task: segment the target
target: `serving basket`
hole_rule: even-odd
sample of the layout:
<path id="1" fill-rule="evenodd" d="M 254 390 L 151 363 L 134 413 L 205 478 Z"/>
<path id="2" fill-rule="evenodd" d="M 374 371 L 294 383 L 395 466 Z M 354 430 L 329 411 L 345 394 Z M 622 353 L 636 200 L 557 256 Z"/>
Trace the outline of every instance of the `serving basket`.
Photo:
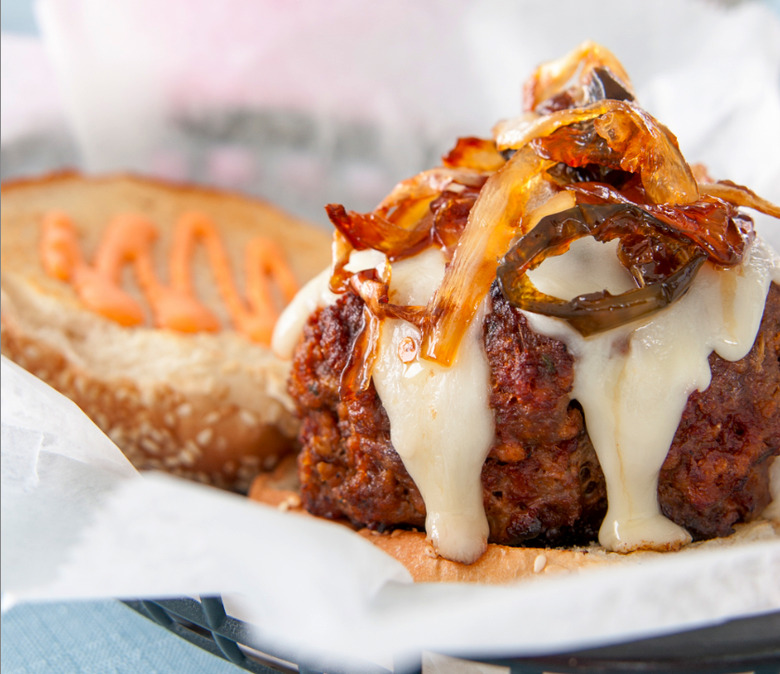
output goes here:
<path id="1" fill-rule="evenodd" d="M 469 659 L 473 662 L 497 666 L 512 674 L 611 674 L 621 672 L 661 673 L 754 674 L 778 674 L 780 670 L 780 611 L 767 614 L 738 619 L 713 626 L 678 633 L 596 648 L 549 655 Z M 233 663 L 239 668 L 258 674 L 273 674 L 279 672 L 298 672 L 305 674 L 410 674 L 424 671 L 425 654 L 410 658 L 406 655 L 390 668 L 365 661 L 347 660 L 328 655 L 314 656 L 309 651 L 284 648 L 263 640 L 251 626 L 227 614 L 221 596 L 195 598 L 124 601 L 126 605 L 194 645 Z"/>
<path id="2" fill-rule="evenodd" d="M 283 111 L 235 111 L 180 120 L 173 128 L 170 151 L 180 152 L 189 173 L 175 178 L 211 184 L 220 183 L 207 170 L 215 150 L 239 146 L 261 162 L 256 170 L 262 175 L 276 175 L 265 167 L 289 164 L 294 169 L 306 168 L 333 178 L 333 183 L 318 186 L 319 192 L 308 187 L 303 195 L 299 186 L 272 181 L 255 190 L 256 184 L 240 186 L 245 192 L 272 199 L 295 214 L 315 221 L 323 219 L 322 203 L 335 200 L 366 211 L 378 198 L 364 185 L 350 190 L 342 177 L 354 168 L 377 167 L 402 177 L 415 173 L 413 165 L 393 165 L 383 154 L 391 144 L 375 129 L 327 122 L 327 134 L 310 119 Z M 480 658 L 477 662 L 499 666 L 514 674 L 547 674 L 640 672 L 645 673 L 780 674 L 780 611 L 680 633 L 591 649 L 550 655 Z M 260 674 L 295 671 L 305 674 L 412 674 L 425 671 L 426 654 L 405 655 L 390 667 L 326 655 L 314 656 L 307 648 L 289 649 L 258 636 L 258 630 L 227 613 L 221 596 L 195 598 L 124 600 L 124 604 L 195 646 L 236 665 L 239 669 Z M 0 177 L 4 180 L 61 167 L 79 166 L 79 154 L 71 138 L 63 133 L 35 133 L 4 144 Z M 421 169 L 432 164 L 439 147 L 415 141 L 416 155 L 410 161 Z M 322 153 L 321 138 L 327 136 L 327 152 Z M 469 654 L 452 654 L 474 660 Z M 386 187 L 388 178 L 376 182 Z"/>

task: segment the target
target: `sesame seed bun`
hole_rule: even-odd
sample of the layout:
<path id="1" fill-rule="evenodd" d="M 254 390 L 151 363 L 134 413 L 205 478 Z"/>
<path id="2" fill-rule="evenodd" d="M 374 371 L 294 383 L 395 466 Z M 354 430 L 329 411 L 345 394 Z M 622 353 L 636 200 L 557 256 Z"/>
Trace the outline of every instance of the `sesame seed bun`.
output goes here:
<path id="1" fill-rule="evenodd" d="M 76 225 L 86 260 L 90 260 L 108 221 L 120 212 L 135 212 L 147 217 L 162 230 L 154 250 L 160 279 L 168 279 L 164 261 L 173 224 L 183 211 L 195 210 L 211 217 L 222 235 L 240 289 L 245 243 L 258 235 L 272 239 L 281 248 L 300 286 L 330 263 L 330 235 L 264 202 L 235 194 L 188 185 L 180 185 L 126 175 L 87 177 L 70 171 L 2 185 L 1 352 L 72 399 L 110 436 L 138 469 L 158 469 L 226 488 L 245 492 L 255 474 L 274 465 L 294 447 L 297 424 L 285 389 L 289 364 L 278 360 L 267 347 L 251 341 L 231 328 L 204 255 L 196 253 L 193 265 L 194 286 L 201 301 L 218 316 L 224 328 L 218 333 L 185 334 L 144 325 L 126 328 L 85 308 L 70 284 L 45 274 L 39 253 L 40 223 L 45 214 L 54 209 L 67 213 Z M 129 274 L 123 280 L 123 288 L 141 297 Z"/>

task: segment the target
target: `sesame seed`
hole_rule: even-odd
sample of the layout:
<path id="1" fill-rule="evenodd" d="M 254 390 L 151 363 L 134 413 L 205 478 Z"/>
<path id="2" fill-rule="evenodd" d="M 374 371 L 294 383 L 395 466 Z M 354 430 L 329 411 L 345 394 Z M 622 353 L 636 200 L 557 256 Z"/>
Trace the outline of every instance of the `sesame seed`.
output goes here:
<path id="1" fill-rule="evenodd" d="M 185 448 L 181 450 L 177 456 L 178 460 L 180 464 L 186 466 L 191 466 L 195 464 L 196 458 L 195 454 L 192 451 L 185 447 Z"/>
<path id="2" fill-rule="evenodd" d="M 213 437 L 214 433 L 212 428 L 205 428 L 197 434 L 195 439 L 198 445 L 204 447 L 209 444 L 209 443 Z"/>
<path id="3" fill-rule="evenodd" d="M 190 454 L 197 459 L 198 457 L 202 456 L 203 453 L 200 447 L 197 446 L 192 440 L 188 440 L 184 445 L 184 449 Z"/>
<path id="4" fill-rule="evenodd" d="M 183 418 L 191 415 L 193 410 L 192 409 L 192 405 L 188 403 L 183 403 L 177 407 L 176 412 L 178 416 Z"/>
<path id="5" fill-rule="evenodd" d="M 256 415 L 252 412 L 242 408 L 239 412 L 239 416 L 241 420 L 245 425 L 249 427 L 253 427 L 257 425 L 258 421 Z"/>
<path id="6" fill-rule="evenodd" d="M 416 359 L 419 351 L 419 345 L 413 337 L 407 336 L 402 339 L 398 348 L 398 356 L 401 361 L 405 363 L 410 363 Z"/>
<path id="7" fill-rule="evenodd" d="M 540 573 L 546 566 L 547 562 L 547 558 L 544 554 L 540 554 L 535 557 L 533 569 L 534 573 Z"/>
<path id="8" fill-rule="evenodd" d="M 142 437 L 139 443 L 142 448 L 151 454 L 159 454 L 161 449 L 159 445 L 149 437 Z"/>

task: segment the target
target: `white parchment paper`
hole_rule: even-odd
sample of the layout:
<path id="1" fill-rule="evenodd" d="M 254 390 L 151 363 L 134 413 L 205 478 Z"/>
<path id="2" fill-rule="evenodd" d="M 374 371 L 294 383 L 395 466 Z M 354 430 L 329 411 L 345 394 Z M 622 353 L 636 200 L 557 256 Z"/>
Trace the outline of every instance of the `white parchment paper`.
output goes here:
<path id="1" fill-rule="evenodd" d="M 637 85 L 640 102 L 677 134 L 686 158 L 708 164 L 714 177 L 746 184 L 770 200 L 780 202 L 780 24 L 766 7 L 751 2 L 725 13 L 706 2 L 505 2 L 399 3 L 393 7 L 342 0 L 326 5 L 313 2 L 100 2 L 96 0 L 41 0 L 38 10 L 70 122 L 89 170 L 134 169 L 186 178 L 191 175 L 187 155 L 177 155 L 182 111 L 238 108 L 304 110 L 316 120 L 307 156 L 277 157 L 267 164 L 223 137 L 205 178 L 236 187 L 261 185 L 281 195 L 275 176 L 284 175 L 292 210 L 349 197 L 377 201 L 395 181 L 427 166 L 431 148 L 444 152 L 457 134 L 488 135 L 494 121 L 519 112 L 521 83 L 539 61 L 558 57 L 586 38 L 601 42 L 618 54 Z M 326 522 L 298 519 L 229 494 L 160 475 L 138 476 L 106 437 L 59 395 L 4 359 L 2 363 L 2 603 L 63 598 L 227 595 L 230 607 L 257 626 L 262 638 L 313 652 L 327 651 L 386 663 L 392 656 L 426 649 L 467 655 L 539 653 L 652 635 L 780 609 L 780 540 L 755 540 L 718 550 L 694 550 L 568 577 L 551 577 L 502 588 L 459 585 L 413 585 L 405 569 L 350 532 Z M 369 120 L 380 133 L 373 164 L 344 164 L 333 120 L 350 124 Z M 764 236 L 780 250 L 779 225 L 764 219 L 758 225 Z M 364 207 L 345 198 L 346 207 Z"/>
<path id="2" fill-rule="evenodd" d="M 402 566 L 344 527 L 279 511 L 221 491 L 158 474 L 137 475 L 109 440 L 67 400 L 3 357 L 2 364 L 2 559 L 3 603 L 6 608 L 18 601 L 106 597 L 173 597 L 223 593 L 232 612 L 255 625 L 265 642 L 309 655 L 321 652 L 382 662 L 424 650 L 474 655 L 537 653 L 657 634 L 780 609 L 780 540 L 757 537 L 729 547 L 650 556 L 633 563 L 499 587 L 458 584 L 414 584 Z"/>

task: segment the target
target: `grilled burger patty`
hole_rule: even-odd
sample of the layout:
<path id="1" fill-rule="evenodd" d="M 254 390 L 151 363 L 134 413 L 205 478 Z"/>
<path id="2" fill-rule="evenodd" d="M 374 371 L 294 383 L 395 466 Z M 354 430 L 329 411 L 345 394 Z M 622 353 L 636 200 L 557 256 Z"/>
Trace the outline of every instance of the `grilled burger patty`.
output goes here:
<path id="1" fill-rule="evenodd" d="M 507 302 L 494 283 L 490 296 L 491 306 L 484 323 L 484 342 L 491 373 L 490 405 L 495 418 L 495 440 L 482 470 L 485 509 L 490 528 L 490 543 L 556 546 L 582 544 L 595 540 L 607 506 L 606 485 L 578 403 L 570 399 L 574 375 L 572 358 L 563 342 L 533 333 L 522 313 Z M 356 525 L 382 530 L 398 526 L 424 529 L 425 509 L 422 497 L 391 444 L 388 418 L 372 383 L 365 391 L 341 393 L 340 376 L 349 362 L 355 339 L 362 327 L 363 301 L 350 292 L 311 316 L 296 349 L 289 388 L 302 420 L 299 469 L 304 507 L 312 513 L 329 518 L 345 518 Z M 768 470 L 771 457 L 780 453 L 780 286 L 771 285 L 760 330 L 751 352 L 739 362 L 727 362 L 713 353 L 709 358 L 713 379 L 708 389 L 691 395 L 660 475 L 658 494 L 663 514 L 690 531 L 695 540 L 730 534 L 734 524 L 756 518 L 770 501 Z"/>

